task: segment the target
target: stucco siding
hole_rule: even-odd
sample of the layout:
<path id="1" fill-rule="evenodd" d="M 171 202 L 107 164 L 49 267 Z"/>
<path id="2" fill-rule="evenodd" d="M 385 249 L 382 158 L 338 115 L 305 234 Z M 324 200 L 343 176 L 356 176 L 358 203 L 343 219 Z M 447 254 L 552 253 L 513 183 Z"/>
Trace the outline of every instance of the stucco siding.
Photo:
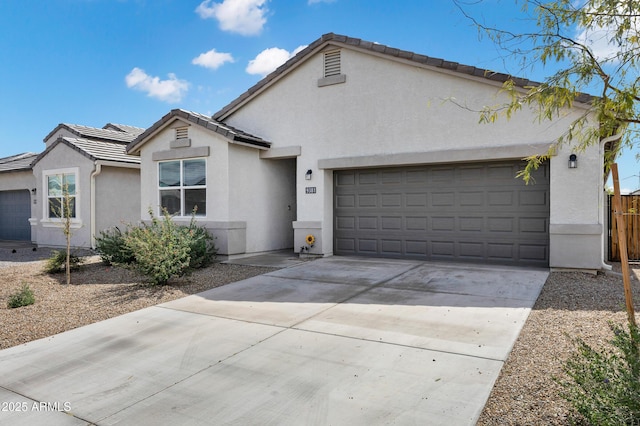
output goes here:
<path id="1" fill-rule="evenodd" d="M 423 164 L 438 162 L 460 162 L 517 159 L 536 153 L 542 153 L 567 130 L 570 123 L 586 112 L 585 107 L 578 104 L 553 121 L 538 122 L 535 111 L 524 108 L 508 120 L 503 117 L 493 124 L 481 124 L 479 110 L 488 105 L 497 105 L 508 101 L 499 84 L 480 77 L 473 77 L 348 48 L 341 48 L 341 71 L 346 82 L 320 87 L 317 80 L 322 77 L 323 59 L 321 54 L 314 55 L 225 118 L 225 122 L 273 142 L 273 148 L 298 145 L 302 148 L 297 163 L 297 220 L 301 223 L 320 224 L 322 241 L 313 248 L 319 254 L 330 254 L 332 250 L 332 171 L 339 168 Z M 550 161 L 550 187 L 551 265 L 579 265 L 573 259 L 580 257 L 579 268 L 599 268 L 604 244 L 604 231 L 594 235 L 592 225 L 603 226 L 603 150 L 597 146 L 578 153 L 579 165 L 577 169 L 568 169 L 568 157 L 574 150 L 566 145 Z M 584 238 L 566 236 L 566 225 L 586 226 L 589 230 Z M 304 173 L 309 168 L 315 174 L 312 182 L 304 182 Z M 314 186 L 317 192 L 312 195 L 304 193 L 307 186 Z M 566 244 L 568 240 L 576 252 L 568 256 Z M 301 226 L 295 237 L 297 242 L 306 229 Z M 581 247 L 585 238 L 589 240 L 587 247 Z"/>
<path id="2" fill-rule="evenodd" d="M 45 143 L 45 148 L 47 148 L 57 140 L 58 138 L 63 137 L 77 137 L 73 133 L 68 130 L 64 128 L 61 128 L 56 131 L 48 138 L 44 141 Z"/>
<path id="3" fill-rule="evenodd" d="M 35 178 L 31 170 L 25 170 L 21 171 L 17 171 L 0 173 L 0 191 L 15 190 L 19 190 L 26 189 L 30 190 L 35 188 Z"/>
<path id="4" fill-rule="evenodd" d="M 77 171 L 77 180 L 76 184 L 77 198 L 76 217 L 73 221 L 72 237 L 71 242 L 74 247 L 91 247 L 90 204 L 90 175 L 94 168 L 93 162 L 76 151 L 63 144 L 59 144 L 51 150 L 38 162 L 33 167 L 38 197 L 38 204 L 35 210 L 32 225 L 36 227 L 36 243 L 43 246 L 62 247 L 67 243 L 59 223 L 47 217 L 47 185 L 43 174 L 55 170 Z"/>
<path id="5" fill-rule="evenodd" d="M 232 187 L 230 202 L 230 216 L 238 220 L 245 221 L 247 238 L 246 247 L 247 253 L 289 248 L 293 247 L 293 231 L 292 224 L 296 216 L 295 189 L 295 159 L 273 160 L 259 159 L 259 151 L 253 148 L 230 145 L 229 150 L 230 180 Z"/>
<path id="6" fill-rule="evenodd" d="M 139 222 L 140 216 L 140 170 L 134 169 L 102 166 L 100 174 L 95 177 L 95 189 L 96 193 L 95 206 L 95 217 L 96 223 L 95 228 L 96 236 L 101 231 L 114 226 L 118 226 L 121 230 L 125 228 L 124 224 Z"/>
<path id="7" fill-rule="evenodd" d="M 228 210 L 229 196 L 228 143 L 220 136 L 194 126 L 189 126 L 190 147 L 170 149 L 170 143 L 175 140 L 175 130 L 171 128 L 165 128 L 146 143 L 140 153 L 141 161 L 141 219 L 149 219 L 148 211 L 151 207 L 156 215 L 161 214 L 158 187 L 158 162 L 153 159 L 154 153 L 167 152 L 166 158 L 172 157 L 171 152 L 174 158 L 182 158 L 182 153 L 192 149 L 205 147 L 209 149 L 206 157 L 207 177 L 207 209 L 206 216 L 198 219 L 202 221 L 230 221 Z M 191 219 L 187 215 L 183 221 Z"/>

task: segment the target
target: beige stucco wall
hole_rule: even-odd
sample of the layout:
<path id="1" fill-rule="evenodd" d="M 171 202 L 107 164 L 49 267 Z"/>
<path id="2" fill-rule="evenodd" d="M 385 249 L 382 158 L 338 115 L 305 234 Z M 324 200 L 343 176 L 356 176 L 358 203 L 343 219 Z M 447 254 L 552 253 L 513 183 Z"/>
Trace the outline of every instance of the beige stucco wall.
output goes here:
<path id="1" fill-rule="evenodd" d="M 96 208 L 92 217 L 91 208 L 91 177 L 98 168 L 94 161 L 71 148 L 61 143 L 52 148 L 33 168 L 37 198 L 36 203 L 32 205 L 32 216 L 30 220 L 32 227 L 32 238 L 37 245 L 49 247 L 63 247 L 67 243 L 61 227 L 60 221 L 52 220 L 47 217 L 47 205 L 46 201 L 47 185 L 45 174 L 51 171 L 62 173 L 77 172 L 76 188 L 77 196 L 76 218 L 72 219 L 72 247 L 92 248 L 92 237 L 102 229 L 121 224 L 124 221 L 139 221 L 140 202 L 139 171 L 135 169 L 103 166 L 95 181 L 95 198 Z M 96 226 L 91 226 L 94 218 Z"/>
<path id="2" fill-rule="evenodd" d="M 158 183 L 158 159 L 166 160 L 192 158 L 205 158 L 207 163 L 207 215 L 197 217 L 197 222 L 208 229 L 216 239 L 216 245 L 221 255 L 237 255 L 292 247 L 292 232 L 291 223 L 295 218 L 295 191 L 294 186 L 295 160 L 263 160 L 259 158 L 260 149 L 234 144 L 220 135 L 196 125 L 189 125 L 189 146 L 172 148 L 170 143 L 176 139 L 173 125 L 188 124 L 178 119 L 178 123 L 170 123 L 143 145 L 140 151 L 141 163 L 141 195 L 140 216 L 143 221 L 149 219 L 148 211 L 151 206 L 155 215 L 160 215 Z M 192 217 L 174 217 L 175 222 L 186 224 Z"/>
<path id="3" fill-rule="evenodd" d="M 288 248 L 293 247 L 293 232 L 292 223 L 296 218 L 295 172 L 296 170 L 295 159 L 275 159 L 267 160 L 259 158 L 259 151 L 253 148 L 231 145 L 229 150 L 230 180 L 232 189 L 230 195 L 230 216 L 237 220 L 246 221 L 247 245 L 246 249 L 247 253 Z"/>
<path id="4" fill-rule="evenodd" d="M 68 130 L 64 128 L 59 128 L 61 129 L 56 130 L 53 134 L 44 141 L 45 145 L 45 149 L 47 148 L 55 142 L 58 138 L 63 137 L 76 137 L 78 136 L 74 134 Z"/>
<path id="5" fill-rule="evenodd" d="M 125 224 L 136 223 L 140 220 L 140 170 L 136 168 L 130 168 L 102 166 L 100 173 L 95 178 L 95 190 L 98 195 L 95 200 L 96 219 L 95 232 L 98 236 L 100 231 L 116 226 L 124 230 Z"/>
<path id="6" fill-rule="evenodd" d="M 511 120 L 501 119 L 495 124 L 479 124 L 479 109 L 486 105 L 498 105 L 507 99 L 499 93 L 500 85 L 484 79 L 420 66 L 350 49 L 343 48 L 341 64 L 346 83 L 320 87 L 317 83 L 323 71 L 322 54 L 315 55 L 224 120 L 228 123 L 273 142 L 274 148 L 298 145 L 302 147 L 297 162 L 297 205 L 296 244 L 306 232 L 313 232 L 321 237 L 312 251 L 326 255 L 332 253 L 333 202 L 332 194 L 333 170 L 340 168 L 478 161 L 497 159 L 518 159 L 536 153 L 541 153 L 566 130 L 568 125 L 586 111 L 578 107 L 553 122 L 538 123 L 534 113 L 526 109 L 514 115 Z M 596 146 L 579 155 L 579 169 L 568 170 L 567 163 L 571 148 L 562 149 L 551 161 L 551 266 L 600 268 L 602 259 L 603 231 L 593 232 L 596 227 L 602 228 L 602 151 Z M 307 168 L 314 172 L 311 183 L 303 179 Z M 304 194 L 307 186 L 316 186 L 316 194 Z M 569 232 L 576 232 L 589 241 L 567 236 Z"/>
<path id="7" fill-rule="evenodd" d="M 0 191 L 19 190 L 27 189 L 27 190 L 31 191 L 31 189 L 35 187 L 35 178 L 31 170 L 24 170 L 20 171 L 4 172 L 0 173 Z"/>
<path id="8" fill-rule="evenodd" d="M 47 184 L 44 179 L 44 173 L 52 170 L 68 172 L 77 171 L 76 193 L 77 191 L 76 217 L 73 221 L 71 244 L 75 247 L 91 247 L 90 196 L 90 175 L 94 168 L 93 162 L 76 151 L 63 144 L 59 144 L 52 149 L 38 162 L 33 166 L 33 173 L 35 177 L 38 197 L 37 205 L 33 206 L 31 222 L 32 226 L 32 236 L 34 233 L 37 245 L 53 247 L 63 247 L 66 243 L 59 221 L 51 220 L 47 217 L 46 204 Z"/>

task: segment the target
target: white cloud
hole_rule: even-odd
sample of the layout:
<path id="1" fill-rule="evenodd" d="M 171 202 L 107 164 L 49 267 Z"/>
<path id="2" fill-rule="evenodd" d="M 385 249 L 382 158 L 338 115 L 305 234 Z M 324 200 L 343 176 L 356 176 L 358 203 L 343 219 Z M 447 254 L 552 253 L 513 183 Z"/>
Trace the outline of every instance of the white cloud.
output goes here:
<path id="1" fill-rule="evenodd" d="M 214 70 L 218 68 L 224 64 L 228 62 L 232 63 L 234 60 L 231 54 L 218 52 L 214 49 L 209 51 L 201 54 L 197 57 L 192 60 L 192 64 L 198 65 Z"/>
<path id="2" fill-rule="evenodd" d="M 260 34 L 266 21 L 265 16 L 268 10 L 265 4 L 268 0 L 225 0 L 221 3 L 216 3 L 211 0 L 205 0 L 196 8 L 196 12 L 202 19 L 217 19 L 221 30 L 232 32 L 247 36 Z"/>
<path id="3" fill-rule="evenodd" d="M 594 28 L 588 29 L 582 27 L 578 27 L 575 34 L 575 40 L 589 47 L 595 56 L 600 61 L 604 61 L 609 60 L 613 62 L 619 62 L 617 55 L 621 51 L 627 50 L 629 46 L 619 46 L 615 43 L 609 42 L 611 41 L 621 25 L 615 20 L 623 18 L 615 17 L 612 22 L 605 26 L 598 26 L 594 24 Z M 628 16 L 629 12 L 623 9 L 623 5 L 618 5 L 618 11 L 621 16 Z M 631 19 L 632 28 L 637 28 L 640 23 L 640 19 L 635 17 Z M 628 31 L 623 36 L 627 43 L 630 38 L 632 39 L 636 36 Z"/>
<path id="4" fill-rule="evenodd" d="M 132 88 L 139 91 L 146 92 L 148 96 L 164 101 L 172 103 L 181 101 L 188 89 L 189 84 L 187 81 L 178 79 L 175 74 L 170 73 L 167 80 L 162 80 L 158 77 L 153 77 L 146 74 L 144 70 L 136 67 L 124 78 L 128 88 Z"/>
<path id="5" fill-rule="evenodd" d="M 608 41 L 616 30 L 615 28 L 598 28 L 600 29 L 589 31 L 583 29 L 576 35 L 576 41 L 589 47 L 598 60 L 602 61 L 614 57 L 619 50 L 617 46 Z"/>
<path id="6" fill-rule="evenodd" d="M 292 52 L 288 52 L 287 50 L 279 48 L 269 48 L 264 50 L 257 55 L 255 59 L 251 60 L 246 68 L 246 72 L 250 74 L 265 76 L 277 68 L 306 47 L 308 45 L 301 45 Z"/>

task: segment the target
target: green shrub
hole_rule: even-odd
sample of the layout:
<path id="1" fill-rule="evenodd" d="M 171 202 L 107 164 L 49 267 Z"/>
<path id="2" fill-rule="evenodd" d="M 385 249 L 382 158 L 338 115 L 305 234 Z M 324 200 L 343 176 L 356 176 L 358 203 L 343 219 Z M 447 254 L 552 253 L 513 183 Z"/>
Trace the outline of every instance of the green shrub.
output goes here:
<path id="1" fill-rule="evenodd" d="M 575 340 L 577 351 L 565 362 L 563 369 L 570 379 L 569 381 L 558 381 L 563 388 L 562 396 L 592 425 L 640 425 L 640 333 L 636 327 L 630 325 L 628 333 L 621 325 L 610 324 L 614 336 L 611 341 L 612 349 L 595 350 L 580 339 Z"/>
<path id="2" fill-rule="evenodd" d="M 10 296 L 7 304 L 8 308 L 16 308 L 30 305 L 35 303 L 35 298 L 33 293 L 29 286 L 25 284 L 21 290 L 11 295 Z"/>
<path id="3" fill-rule="evenodd" d="M 211 262 L 216 252 L 212 238 L 204 227 L 197 227 L 193 218 L 189 226 L 180 226 L 175 224 L 168 212 L 164 211 L 162 220 L 155 218 L 150 210 L 151 223 L 132 228 L 127 233 L 125 237 L 125 244 L 135 257 L 134 268 L 149 278 L 152 284 L 166 284 L 170 278 L 183 276 L 194 269 L 205 266 Z"/>
<path id="4" fill-rule="evenodd" d="M 55 273 L 64 272 L 66 268 L 66 252 L 54 250 L 49 258 L 46 262 L 44 269 L 46 273 Z M 72 254 L 70 256 L 70 262 L 71 270 L 78 270 L 82 263 L 82 259 L 76 255 Z"/>
<path id="5" fill-rule="evenodd" d="M 134 262 L 135 258 L 134 254 L 126 244 L 126 240 L 127 232 L 123 233 L 117 226 L 100 232 L 100 236 L 96 238 L 96 249 L 102 260 L 106 265 L 117 264 L 130 264 Z"/>
<path id="6" fill-rule="evenodd" d="M 198 226 L 193 217 L 188 227 L 180 227 L 181 230 L 188 233 L 188 237 L 190 249 L 190 261 L 189 268 L 192 270 L 202 268 L 210 265 L 215 258 L 217 251 L 214 244 L 214 239 L 210 234 L 205 227 Z"/>

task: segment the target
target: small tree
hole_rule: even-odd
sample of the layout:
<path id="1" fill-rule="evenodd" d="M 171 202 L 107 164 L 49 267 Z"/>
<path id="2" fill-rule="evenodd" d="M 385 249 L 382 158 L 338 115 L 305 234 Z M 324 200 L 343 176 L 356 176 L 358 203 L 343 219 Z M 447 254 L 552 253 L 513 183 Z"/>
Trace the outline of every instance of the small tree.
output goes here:
<path id="1" fill-rule="evenodd" d="M 65 237 L 66 251 L 65 268 L 66 280 L 66 284 L 70 284 L 71 280 L 71 268 L 72 270 L 71 253 L 72 223 L 75 216 L 75 182 L 68 176 L 74 176 L 63 174 L 54 177 L 60 181 L 55 183 L 60 185 L 59 190 L 53 190 L 54 194 L 61 196 L 48 199 L 48 206 L 50 214 L 59 219 L 60 219 L 60 227 Z"/>
<path id="2" fill-rule="evenodd" d="M 488 26 L 475 19 L 465 10 L 472 2 L 454 0 L 462 12 L 475 23 L 481 35 L 486 35 L 509 57 L 516 59 L 524 68 L 552 64 L 557 70 L 542 82 L 525 87 L 518 86 L 515 78 L 507 79 L 502 88 L 510 97 L 507 103 L 483 107 L 480 117 L 480 122 L 494 122 L 502 113 L 508 118 L 526 106 L 535 108 L 539 120 L 551 120 L 559 116 L 577 100 L 591 104 L 591 108 L 569 125 L 563 134 L 547 152 L 529 157 L 527 165 L 520 175 L 528 182 L 532 171 L 552 156 L 561 145 L 570 141 L 578 151 L 606 141 L 611 143 L 605 160 L 609 166 L 624 147 L 631 148 L 637 144 L 640 119 L 640 80 L 637 75 L 640 64 L 640 2 L 636 0 L 557 0 L 546 2 L 535 0 L 522 0 L 522 15 L 516 31 Z M 531 32 L 522 32 L 523 20 L 533 23 L 537 29 Z M 588 121 L 594 116 L 598 123 L 594 126 Z M 584 96 L 592 92 L 598 96 Z"/>

